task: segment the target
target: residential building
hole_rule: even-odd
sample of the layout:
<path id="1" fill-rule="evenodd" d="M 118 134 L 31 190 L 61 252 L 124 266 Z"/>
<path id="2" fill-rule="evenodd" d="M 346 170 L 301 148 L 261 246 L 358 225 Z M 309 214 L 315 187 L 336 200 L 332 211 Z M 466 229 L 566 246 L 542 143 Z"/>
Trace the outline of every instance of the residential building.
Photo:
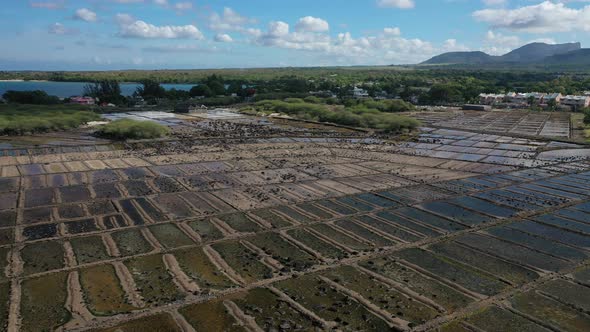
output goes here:
<path id="1" fill-rule="evenodd" d="M 588 107 L 590 106 L 590 96 L 583 96 L 567 95 L 561 99 L 561 104 L 567 106 L 571 107 L 573 110 L 577 110 Z"/>
<path id="2" fill-rule="evenodd" d="M 353 90 L 353 97 L 356 98 L 360 99 L 363 98 L 368 98 L 369 96 L 369 94 L 367 90 L 362 89 L 355 86 Z"/>
<path id="3" fill-rule="evenodd" d="M 543 102 L 543 98 L 547 95 L 544 93 L 535 92 L 532 92 L 528 93 L 524 93 L 525 101 L 527 104 L 531 102 L 532 100 L 533 104 L 539 105 Z"/>
<path id="4" fill-rule="evenodd" d="M 554 101 L 556 105 L 559 104 L 562 98 L 563 97 L 561 93 L 552 93 L 545 95 L 543 98 L 543 104 L 550 104 L 548 103 L 552 100 Z"/>
<path id="5" fill-rule="evenodd" d="M 501 94 L 485 94 L 483 93 L 479 95 L 479 103 L 483 105 L 492 105 L 496 104 L 501 103 L 504 101 L 505 95 Z"/>

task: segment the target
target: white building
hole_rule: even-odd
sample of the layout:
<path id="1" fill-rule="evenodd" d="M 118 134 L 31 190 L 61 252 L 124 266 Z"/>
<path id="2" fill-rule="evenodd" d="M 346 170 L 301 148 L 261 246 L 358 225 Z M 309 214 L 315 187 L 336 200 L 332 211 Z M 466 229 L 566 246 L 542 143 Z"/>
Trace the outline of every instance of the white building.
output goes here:
<path id="1" fill-rule="evenodd" d="M 564 105 L 571 107 L 573 109 L 577 110 L 588 107 L 590 106 L 590 96 L 583 96 L 567 95 L 561 99 L 561 104 Z"/>
<path id="2" fill-rule="evenodd" d="M 369 94 L 367 90 L 362 89 L 355 86 L 353 90 L 353 94 L 354 98 L 368 98 L 369 96 Z"/>
<path id="3" fill-rule="evenodd" d="M 496 104 L 501 103 L 504 101 L 505 95 L 503 94 L 485 94 L 483 93 L 479 95 L 479 103 L 483 105 L 492 105 Z"/>
<path id="4" fill-rule="evenodd" d="M 552 93 L 545 95 L 543 98 L 543 104 L 547 104 L 552 100 L 554 101 L 556 105 L 559 104 L 562 98 L 563 97 L 561 93 Z"/>

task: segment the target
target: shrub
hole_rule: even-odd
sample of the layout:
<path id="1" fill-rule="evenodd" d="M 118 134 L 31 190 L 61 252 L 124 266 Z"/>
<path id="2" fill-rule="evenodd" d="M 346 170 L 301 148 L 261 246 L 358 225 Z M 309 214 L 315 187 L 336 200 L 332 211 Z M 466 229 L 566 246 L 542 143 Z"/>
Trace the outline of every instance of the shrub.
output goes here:
<path id="1" fill-rule="evenodd" d="M 9 135 L 20 135 L 43 132 L 65 130 L 75 128 L 90 121 L 99 120 L 100 116 L 93 112 L 78 108 L 73 108 L 65 105 L 61 106 L 14 105 L 3 105 L 0 109 L 0 134 Z"/>
<path id="2" fill-rule="evenodd" d="M 362 104 L 351 103 L 352 107 L 343 108 L 342 106 L 329 108 L 321 104 L 314 104 L 302 102 L 291 102 L 272 100 L 266 100 L 255 103 L 256 111 L 270 113 L 283 113 L 300 119 L 331 123 L 356 127 L 377 129 L 390 133 L 396 133 L 417 128 L 420 124 L 416 119 L 380 111 L 374 108 L 368 108 Z"/>
<path id="3" fill-rule="evenodd" d="M 105 125 L 98 129 L 97 134 L 104 137 L 121 140 L 130 139 L 148 139 L 159 138 L 167 135 L 170 131 L 168 127 L 149 121 L 140 121 L 128 119 L 119 119 Z"/>
<path id="4" fill-rule="evenodd" d="M 286 98 L 284 101 L 288 103 L 303 103 L 304 101 L 303 99 L 299 98 Z"/>
<path id="5" fill-rule="evenodd" d="M 590 108 L 586 108 L 583 110 L 584 116 L 583 122 L 586 124 L 590 124 Z"/>
<path id="6" fill-rule="evenodd" d="M 15 91 L 11 90 L 3 93 L 3 98 L 12 103 L 28 104 L 41 105 L 53 105 L 58 104 L 61 102 L 59 98 L 55 96 L 50 96 L 44 91 L 39 90 L 31 91 Z"/>
<path id="7" fill-rule="evenodd" d="M 314 96 L 310 96 L 305 98 L 302 100 L 308 103 L 318 104 L 323 103 L 323 100 L 320 98 Z"/>

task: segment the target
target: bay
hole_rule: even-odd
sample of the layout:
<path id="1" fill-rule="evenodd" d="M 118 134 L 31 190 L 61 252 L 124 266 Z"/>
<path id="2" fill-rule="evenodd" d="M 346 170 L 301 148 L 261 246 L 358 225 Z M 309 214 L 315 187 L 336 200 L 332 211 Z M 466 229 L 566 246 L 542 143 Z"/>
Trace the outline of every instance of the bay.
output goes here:
<path id="1" fill-rule="evenodd" d="M 61 98 L 65 98 L 73 96 L 80 96 L 83 92 L 83 88 L 89 82 L 64 82 L 42 81 L 0 81 L 0 97 L 7 91 L 11 90 L 18 91 L 40 90 L 44 91 L 48 94 L 57 96 Z M 133 94 L 140 85 L 136 83 L 120 83 L 122 95 L 129 96 Z M 173 88 L 187 91 L 197 84 L 161 84 L 165 89 L 169 90 Z"/>

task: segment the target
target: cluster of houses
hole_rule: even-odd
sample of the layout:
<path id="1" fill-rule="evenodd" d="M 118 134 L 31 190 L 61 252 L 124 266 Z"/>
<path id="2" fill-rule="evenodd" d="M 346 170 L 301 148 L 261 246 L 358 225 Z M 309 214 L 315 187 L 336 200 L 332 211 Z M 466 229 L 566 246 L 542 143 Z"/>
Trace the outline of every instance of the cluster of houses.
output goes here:
<path id="1" fill-rule="evenodd" d="M 482 105 L 488 105 L 512 107 L 516 107 L 530 105 L 537 105 L 543 107 L 552 106 L 567 110 L 579 110 L 590 106 L 590 93 L 583 95 L 567 95 L 565 96 L 560 93 L 540 93 L 536 92 L 524 93 L 519 93 L 511 92 L 504 94 L 487 94 L 483 93 L 479 95 L 479 103 Z"/>

